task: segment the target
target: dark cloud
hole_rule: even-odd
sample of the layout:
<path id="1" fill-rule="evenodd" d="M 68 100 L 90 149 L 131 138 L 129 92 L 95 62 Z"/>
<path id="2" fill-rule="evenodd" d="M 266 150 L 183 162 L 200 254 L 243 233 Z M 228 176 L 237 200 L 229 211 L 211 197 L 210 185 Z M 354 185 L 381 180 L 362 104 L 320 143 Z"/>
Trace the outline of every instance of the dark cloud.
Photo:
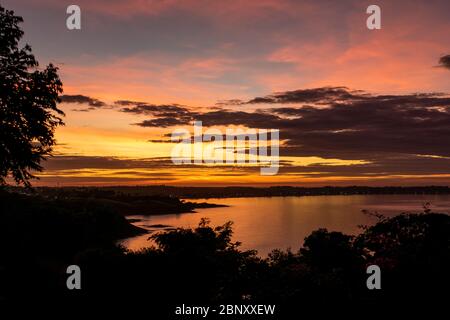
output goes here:
<path id="1" fill-rule="evenodd" d="M 164 128 L 179 125 L 184 125 L 189 124 L 196 115 L 196 113 L 190 111 L 187 106 L 176 104 L 167 104 L 159 105 L 124 100 L 114 102 L 118 105 L 124 106 L 128 106 L 120 109 L 121 112 L 132 114 L 150 116 L 153 118 L 134 124 L 142 127 L 160 127 Z"/>
<path id="2" fill-rule="evenodd" d="M 157 169 L 168 168 L 172 164 L 171 159 L 166 157 L 154 158 L 132 159 L 123 159 L 114 157 L 94 156 L 72 156 L 58 155 L 48 159 L 45 164 L 46 170 L 65 170 L 70 169 L 74 170 L 85 169 L 99 169 L 97 168 L 106 169 L 128 169 L 133 168 L 146 169 L 159 168 Z"/>
<path id="3" fill-rule="evenodd" d="M 249 141 L 250 139 L 249 135 L 243 134 L 234 133 L 218 135 L 221 138 L 219 138 L 214 134 L 208 135 L 210 134 L 205 134 L 196 136 L 192 135 L 186 136 L 179 134 L 173 132 L 173 136 L 177 138 L 173 140 L 171 139 L 151 139 L 147 142 L 156 143 L 168 143 L 177 144 L 181 142 L 184 143 L 193 143 L 197 141 L 211 142 L 216 141 L 216 138 L 222 141 L 226 141 L 226 139 L 240 139 L 244 140 Z M 172 138 L 172 134 L 167 134 L 163 136 Z M 252 141 L 257 141 L 257 135 L 256 138 Z M 267 135 L 270 137 L 270 134 Z"/>
<path id="4" fill-rule="evenodd" d="M 165 180 L 173 180 L 181 174 L 173 171 L 174 166 L 170 158 L 124 159 L 108 157 L 70 156 L 55 156 L 46 163 L 46 175 L 42 177 L 47 181 L 54 178 L 58 181 L 65 180 L 73 182 L 89 181 L 94 182 L 113 182 L 136 181 L 140 179 Z M 297 165 L 289 160 L 280 161 L 280 168 L 279 175 L 312 178 L 327 178 L 338 177 L 357 178 L 366 177 L 368 181 L 374 178 L 392 176 L 392 182 L 403 177 L 416 176 L 420 180 L 420 176 L 428 176 L 427 180 L 432 179 L 444 181 L 446 177 L 439 177 L 439 174 L 448 174 L 448 169 L 450 165 L 450 158 L 436 158 L 424 156 L 387 153 L 382 155 L 374 156 L 367 164 L 343 165 L 331 165 L 320 160 L 316 163 L 308 165 Z M 211 175 L 218 176 L 244 176 L 250 174 L 258 174 L 259 167 L 243 166 L 232 167 L 224 165 L 215 165 L 219 170 Z M 109 177 L 99 175 L 99 169 L 108 169 Z M 175 166 L 177 168 L 186 169 L 193 168 L 189 164 Z M 211 170 L 207 167 L 197 166 L 195 170 Z M 81 172 L 91 177 L 77 177 Z M 431 174 L 437 175 L 435 177 L 427 175 Z"/>
<path id="5" fill-rule="evenodd" d="M 346 165 L 329 165 L 320 161 L 307 166 L 298 166 L 286 164 L 280 168 L 280 174 L 297 174 L 299 173 L 307 175 L 324 176 L 364 176 L 371 177 L 387 175 L 417 175 L 440 174 L 449 174 L 450 158 L 435 158 L 423 156 L 393 153 L 385 153 L 382 155 L 375 155 L 364 164 L 355 164 L 350 166 Z"/>
<path id="6" fill-rule="evenodd" d="M 160 106 L 146 105 L 132 108 L 126 108 L 122 109 L 122 112 L 151 115 L 155 118 L 140 122 L 134 124 L 143 127 L 167 127 L 189 125 L 196 121 L 202 121 L 204 127 L 227 125 L 243 125 L 254 128 L 266 128 L 266 124 L 280 120 L 278 116 L 265 113 L 254 113 L 239 111 L 235 111 L 221 110 L 203 113 L 193 112 L 188 111 L 186 108 L 178 108 L 175 106 Z"/>
<path id="7" fill-rule="evenodd" d="M 260 113 L 252 112 L 254 113 L 239 111 L 233 111 L 219 110 L 221 111 L 206 112 L 208 113 L 198 114 L 195 120 L 202 121 L 204 126 L 236 125 L 244 125 L 248 127 L 255 128 L 265 128 L 272 123 L 277 123 L 280 119 L 278 116 L 270 114 L 264 113 Z"/>
<path id="8" fill-rule="evenodd" d="M 442 56 L 439 60 L 439 66 L 449 69 L 450 69 L 450 55 L 444 55 L 446 56 Z"/>
<path id="9" fill-rule="evenodd" d="M 178 116 L 184 114 L 192 114 L 186 106 L 175 104 L 168 104 L 160 105 L 140 103 L 132 106 L 133 107 L 126 107 L 119 110 L 126 113 L 131 113 L 144 115 L 167 116 Z"/>
<path id="10" fill-rule="evenodd" d="M 89 109 L 93 109 L 99 108 L 107 106 L 108 105 L 104 102 L 99 100 L 88 96 L 82 95 L 65 95 L 61 96 L 61 101 L 67 103 L 85 104 L 86 105 L 90 107 Z M 77 109 L 74 111 L 87 111 L 88 109 Z"/>
<path id="11" fill-rule="evenodd" d="M 139 123 L 142 126 L 160 126 L 165 127 L 190 124 L 195 120 L 202 121 L 204 127 L 213 126 L 240 125 L 252 128 L 280 129 L 280 137 L 284 142 L 279 154 L 286 156 L 316 156 L 352 160 L 368 160 L 371 164 L 361 165 L 361 172 L 380 174 L 384 170 L 407 173 L 416 172 L 448 172 L 449 160 L 441 157 L 450 157 L 450 96 L 440 93 L 420 93 L 405 95 L 372 95 L 362 91 L 352 91 L 342 87 L 333 88 L 327 87 L 314 89 L 290 91 L 285 93 L 278 93 L 264 98 L 283 105 L 250 112 L 223 110 L 201 113 L 193 113 L 183 110 L 180 117 L 159 117 Z M 299 106 L 282 106 L 298 102 Z M 438 157 L 424 157 L 420 155 L 433 155 Z M 249 101 L 262 101 L 256 98 Z M 358 168 L 353 166 L 344 168 Z M 333 166 L 333 170 L 339 169 Z"/>
<path id="12" fill-rule="evenodd" d="M 292 103 L 307 103 L 324 104 L 344 100 L 364 99 L 367 96 L 361 91 L 350 91 L 345 87 L 321 87 L 323 88 L 303 89 L 299 90 L 282 92 L 262 97 L 256 97 L 246 102 L 246 104 L 260 104 L 269 103 L 274 104 L 281 103 L 279 104 Z"/>
<path id="13" fill-rule="evenodd" d="M 350 90 L 344 87 L 326 87 L 320 88 L 289 91 L 252 99 L 245 103 L 270 103 L 270 107 L 257 109 L 253 112 L 219 109 L 207 112 L 191 111 L 197 110 L 184 105 L 174 104 L 160 105 L 129 101 L 115 102 L 123 107 L 118 111 L 149 117 L 144 120 L 134 124 L 143 127 L 159 127 L 163 128 L 192 125 L 194 121 L 202 121 L 203 127 L 241 125 L 249 128 L 270 129 L 278 129 L 283 143 L 279 154 L 283 156 L 317 156 L 328 159 L 365 160 L 367 164 L 355 166 L 328 166 L 319 164 L 307 168 L 313 172 L 331 172 L 344 174 L 347 169 L 359 174 L 371 174 L 380 175 L 384 172 L 404 174 L 421 173 L 448 173 L 450 152 L 450 96 L 442 93 L 420 93 L 401 95 L 375 95 L 360 91 Z M 168 139 L 150 140 L 161 143 L 172 142 Z M 282 170 L 292 170 L 287 163 Z M 169 138 L 170 134 L 164 134 L 165 138 Z"/>
<path id="14" fill-rule="evenodd" d="M 291 91 L 280 92 L 261 97 L 256 97 L 247 101 L 238 99 L 222 100 L 216 103 L 217 106 L 233 106 L 253 104 L 279 104 L 298 103 L 325 104 L 341 100 L 364 99 L 369 95 L 361 91 L 356 90 L 352 91 L 345 87 L 320 87 L 322 88 L 302 89 Z"/>
<path id="15" fill-rule="evenodd" d="M 146 176 L 158 176 L 164 179 L 180 175 L 180 173 L 173 172 L 174 166 L 171 157 L 140 158 L 142 159 L 127 159 L 104 156 L 70 156 L 58 155 L 48 159 L 45 163 L 45 177 L 54 175 L 57 176 L 61 173 L 74 175 L 78 173 L 97 174 L 99 169 L 109 169 L 107 174 L 116 175 L 136 174 Z M 239 171 L 244 173 L 249 172 L 259 172 L 259 168 L 255 167 L 232 167 L 228 165 L 217 164 L 216 167 L 224 169 L 220 172 L 224 175 L 229 172 L 233 173 Z M 176 165 L 176 168 L 185 169 L 190 169 L 193 167 L 189 164 Z M 210 168 L 199 166 L 195 169 L 208 171 Z M 186 174 L 189 175 L 188 171 Z"/>
<path id="16" fill-rule="evenodd" d="M 177 118 L 165 117 L 163 118 L 158 118 L 149 120 L 145 120 L 141 122 L 133 124 L 143 127 L 159 127 L 164 128 L 181 125 L 188 125 L 192 122 L 190 117 L 184 118 Z"/>
<path id="17" fill-rule="evenodd" d="M 327 108 L 319 109 L 310 107 L 295 109 L 286 109 L 280 111 L 291 116 L 295 114 L 295 118 L 279 122 L 283 138 L 289 139 L 289 145 L 301 147 L 304 153 L 308 148 L 312 152 L 323 154 L 329 153 L 341 156 L 354 152 L 366 154 L 376 152 L 398 152 L 416 154 L 430 154 L 446 156 L 450 155 L 450 115 L 449 111 L 450 98 L 439 95 L 411 95 L 407 96 L 372 96 L 369 100 L 334 104 Z"/>
<path id="18" fill-rule="evenodd" d="M 113 103 L 120 106 L 131 106 L 136 105 L 145 104 L 145 102 L 141 102 L 129 100 L 118 100 Z"/>
<path id="19" fill-rule="evenodd" d="M 215 108 L 220 109 L 225 106 L 236 106 L 245 104 L 246 103 L 242 100 L 238 99 L 232 99 L 230 100 L 220 100 L 215 104 L 216 106 L 211 108 Z"/>
<path id="20" fill-rule="evenodd" d="M 445 156 L 450 156 L 450 96 L 440 93 L 420 93 L 405 95 L 372 95 L 362 91 L 349 90 L 343 87 L 325 87 L 321 88 L 290 91 L 253 99 L 249 101 L 269 101 L 284 104 L 300 103 L 298 107 L 283 106 L 261 109 L 251 112 L 228 110 L 220 110 L 202 113 L 189 111 L 188 107 L 177 105 L 153 105 L 145 104 L 122 109 L 123 112 L 130 112 L 152 116 L 152 118 L 135 124 L 144 127 L 165 127 L 191 125 L 193 121 L 202 121 L 204 127 L 216 126 L 241 125 L 251 128 L 272 129 L 280 129 L 280 137 L 286 142 L 283 147 L 284 154 L 308 156 L 316 155 L 328 158 L 355 159 L 368 159 L 378 153 L 418 154 Z"/>

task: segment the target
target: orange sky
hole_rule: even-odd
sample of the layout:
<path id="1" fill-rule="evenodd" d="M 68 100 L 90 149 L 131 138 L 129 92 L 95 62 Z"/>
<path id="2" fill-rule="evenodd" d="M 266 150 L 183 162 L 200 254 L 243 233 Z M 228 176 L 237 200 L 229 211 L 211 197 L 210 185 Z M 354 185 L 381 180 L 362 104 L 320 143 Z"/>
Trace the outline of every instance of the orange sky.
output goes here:
<path id="1" fill-rule="evenodd" d="M 271 108 L 336 108 L 336 104 L 354 104 L 354 108 L 369 108 L 366 102 L 352 100 L 312 101 L 308 99 L 269 104 L 239 103 L 217 104 L 230 99 L 245 101 L 279 92 L 329 87 L 346 87 L 348 91 L 359 90 L 376 97 L 374 105 L 385 104 L 384 95 L 392 95 L 385 108 L 413 108 L 417 111 L 432 106 L 448 113 L 445 95 L 437 102 L 408 96 L 408 102 L 400 102 L 400 97 L 417 93 L 450 92 L 450 71 L 439 63 L 439 58 L 450 53 L 448 13 L 450 9 L 449 1 L 378 1 L 382 11 L 382 30 L 369 31 L 366 27 L 368 1 L 296 1 L 290 0 L 232 1 L 178 0 L 76 1 L 82 11 L 82 30 L 70 31 L 65 28 L 65 3 L 54 0 L 38 0 L 16 1 L 6 0 L 3 5 L 24 17 L 25 38 L 42 64 L 53 62 L 59 66 L 66 96 L 82 95 L 102 102 L 102 107 L 91 107 L 88 102 L 76 103 L 63 102 L 60 106 L 66 114 L 66 125 L 55 132 L 59 144 L 36 185 L 149 184 L 216 185 L 240 184 L 255 185 L 346 185 L 351 184 L 376 185 L 447 184 L 450 170 L 445 171 L 449 150 L 434 143 L 427 147 L 425 138 L 416 140 L 417 151 L 407 135 L 388 130 L 393 127 L 408 129 L 418 119 L 414 115 L 397 125 L 383 126 L 374 121 L 360 130 L 362 118 L 355 118 L 353 123 L 341 122 L 332 128 L 322 128 L 322 124 L 339 119 L 332 112 L 318 112 L 295 122 L 287 115 L 274 112 Z M 174 144 L 148 140 L 163 140 L 176 128 L 192 128 L 178 120 L 174 126 L 141 125 L 146 121 L 162 116 L 136 110 L 124 113 L 117 100 L 135 101 L 158 106 L 175 105 L 186 109 L 192 119 L 198 115 L 213 122 L 203 125 L 223 129 L 229 126 L 246 128 L 255 124 L 251 121 L 225 123 L 214 111 L 255 113 L 255 119 L 267 114 L 279 114 L 273 121 L 261 121 L 265 129 L 280 129 L 280 137 L 293 151 L 280 150 L 281 170 L 276 176 L 261 176 L 258 170 L 249 166 L 175 166 L 168 161 Z M 368 148 L 360 137 L 339 136 L 336 150 L 325 141 L 336 138 L 337 132 L 359 132 L 378 130 L 385 137 Z M 311 128 L 306 132 L 296 124 L 311 125 L 312 121 L 324 131 L 336 133 L 327 138 Z M 381 147 L 389 139 L 405 148 Z M 431 140 L 431 122 L 421 132 Z M 435 112 L 425 121 L 431 121 L 442 115 Z M 383 112 L 386 122 L 393 121 L 388 112 Z M 438 135 L 445 137 L 445 125 Z"/>

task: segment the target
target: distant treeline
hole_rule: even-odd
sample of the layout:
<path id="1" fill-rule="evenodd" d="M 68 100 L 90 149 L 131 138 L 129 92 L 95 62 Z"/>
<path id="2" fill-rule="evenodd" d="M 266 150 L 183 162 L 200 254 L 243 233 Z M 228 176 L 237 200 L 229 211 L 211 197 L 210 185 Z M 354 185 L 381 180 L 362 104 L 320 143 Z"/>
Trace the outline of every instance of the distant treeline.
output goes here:
<path id="1" fill-rule="evenodd" d="M 78 194 L 83 197 L 88 194 L 102 196 L 111 195 L 154 196 L 158 196 L 182 198 L 222 198 L 245 197 L 263 197 L 286 196 L 308 196 L 331 195 L 359 195 L 382 194 L 450 194 L 450 186 L 423 186 L 401 187 L 390 186 L 384 187 L 351 186 L 341 187 L 325 186 L 327 187 L 301 187 L 285 186 L 263 187 L 188 187 L 166 186 L 162 185 L 160 186 L 123 186 L 101 187 L 46 187 L 36 188 L 37 192 L 49 195 L 56 195 L 69 194 L 72 196 Z"/>

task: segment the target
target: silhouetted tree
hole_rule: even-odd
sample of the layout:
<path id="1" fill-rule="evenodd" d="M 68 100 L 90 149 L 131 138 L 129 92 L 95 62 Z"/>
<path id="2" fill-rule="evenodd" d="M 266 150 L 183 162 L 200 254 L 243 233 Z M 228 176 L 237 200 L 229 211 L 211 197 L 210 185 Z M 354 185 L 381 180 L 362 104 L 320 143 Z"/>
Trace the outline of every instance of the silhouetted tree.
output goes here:
<path id="1" fill-rule="evenodd" d="M 32 53 L 29 44 L 19 48 L 19 42 L 24 33 L 18 25 L 24 20 L 20 17 L 14 15 L 13 11 L 7 10 L 0 6 L 0 184 L 5 184 L 5 178 L 10 174 L 18 184 L 30 185 L 29 180 L 34 177 L 29 171 L 33 170 L 38 171 L 43 170 L 39 162 L 49 155 L 55 142 L 54 131 L 58 125 L 64 125 L 60 116 L 65 114 L 56 107 L 59 100 L 59 95 L 62 91 L 62 83 L 57 73 L 57 68 L 50 64 L 44 70 L 37 70 L 38 63 Z"/>
<path id="2" fill-rule="evenodd" d="M 448 274 L 450 267 L 450 215 L 428 212 L 426 208 L 423 214 L 403 214 L 390 218 L 384 218 L 374 225 L 368 228 L 356 238 L 355 247 L 362 247 L 366 254 L 368 264 L 377 264 L 383 272 L 384 294 L 383 301 L 391 301 L 400 297 L 406 300 L 424 303 L 424 299 L 437 303 L 441 299 L 445 300 L 446 296 L 441 294 L 450 286 L 450 278 Z"/>

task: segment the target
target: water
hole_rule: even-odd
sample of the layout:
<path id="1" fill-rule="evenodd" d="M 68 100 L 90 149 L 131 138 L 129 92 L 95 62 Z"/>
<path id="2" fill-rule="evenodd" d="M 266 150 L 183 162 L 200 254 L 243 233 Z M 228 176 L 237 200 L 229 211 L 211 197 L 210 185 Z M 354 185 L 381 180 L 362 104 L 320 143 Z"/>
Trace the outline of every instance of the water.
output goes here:
<path id="1" fill-rule="evenodd" d="M 164 229 L 151 226 L 159 224 L 174 227 L 196 227 L 202 217 L 210 219 L 212 225 L 222 224 L 230 220 L 234 222 L 234 233 L 233 240 L 242 242 L 242 249 L 257 249 L 260 256 L 265 256 L 274 248 L 298 250 L 302 244 L 305 237 L 318 228 L 326 228 L 330 231 L 339 231 L 349 234 L 358 234 L 360 230 L 357 225 L 370 225 L 376 222 L 376 218 L 363 214 L 361 210 L 367 210 L 391 216 L 404 212 L 418 212 L 423 211 L 423 203 L 431 202 L 431 209 L 435 212 L 450 213 L 450 195 L 356 195 L 354 196 L 327 196 L 252 198 L 199 199 L 198 202 L 205 202 L 229 205 L 229 207 L 198 209 L 196 213 L 174 214 L 155 216 L 149 216 L 135 215 L 128 218 L 142 219 L 134 224 L 153 231 Z M 149 234 L 127 239 L 121 242 L 126 247 L 133 250 L 137 250 L 153 244 L 148 240 Z"/>

